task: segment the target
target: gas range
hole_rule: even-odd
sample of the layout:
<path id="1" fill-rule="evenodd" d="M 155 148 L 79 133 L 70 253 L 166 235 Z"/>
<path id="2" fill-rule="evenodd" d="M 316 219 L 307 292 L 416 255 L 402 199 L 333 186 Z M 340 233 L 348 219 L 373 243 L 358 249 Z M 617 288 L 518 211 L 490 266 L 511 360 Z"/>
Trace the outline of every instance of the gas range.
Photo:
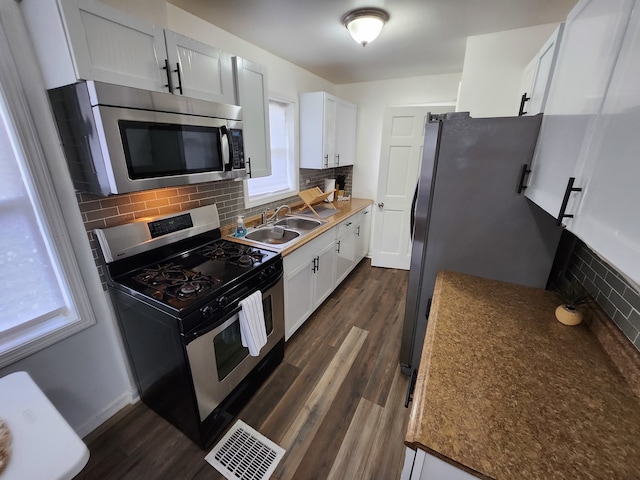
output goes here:
<path id="1" fill-rule="evenodd" d="M 205 450 L 209 447 L 284 357 L 284 311 L 283 268 L 281 254 L 222 239 L 216 205 L 211 205 L 179 213 L 95 231 L 106 261 L 110 292 L 127 353 L 142 401 L 180 429 Z M 262 328 L 261 320 L 268 340 L 259 347 L 257 356 L 250 355 L 246 340 L 248 328 Z M 248 312 L 253 313 L 252 324 L 247 324 Z M 263 316 L 254 314 L 261 308 Z"/>

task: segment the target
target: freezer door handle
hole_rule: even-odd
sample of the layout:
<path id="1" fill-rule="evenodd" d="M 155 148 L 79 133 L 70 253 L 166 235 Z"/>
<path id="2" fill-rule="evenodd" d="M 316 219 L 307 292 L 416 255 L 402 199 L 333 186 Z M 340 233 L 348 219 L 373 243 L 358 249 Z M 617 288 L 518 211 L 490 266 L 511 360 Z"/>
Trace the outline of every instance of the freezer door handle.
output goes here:
<path id="1" fill-rule="evenodd" d="M 414 234 L 415 216 L 417 199 L 418 195 L 419 186 L 419 182 L 418 182 L 415 189 L 411 207 L 410 216 L 410 236 L 411 240 L 413 240 Z"/>
<path id="2" fill-rule="evenodd" d="M 531 169 L 529 168 L 528 164 L 523 164 L 521 172 L 520 180 L 518 186 L 517 193 L 520 194 L 528 187 L 524 185 L 525 179 L 528 174 L 531 173 Z"/>
<path id="3" fill-rule="evenodd" d="M 411 372 L 410 380 L 409 381 L 404 404 L 405 408 L 408 408 L 409 404 L 413 399 L 413 394 L 417 377 L 417 369 L 413 368 Z"/>

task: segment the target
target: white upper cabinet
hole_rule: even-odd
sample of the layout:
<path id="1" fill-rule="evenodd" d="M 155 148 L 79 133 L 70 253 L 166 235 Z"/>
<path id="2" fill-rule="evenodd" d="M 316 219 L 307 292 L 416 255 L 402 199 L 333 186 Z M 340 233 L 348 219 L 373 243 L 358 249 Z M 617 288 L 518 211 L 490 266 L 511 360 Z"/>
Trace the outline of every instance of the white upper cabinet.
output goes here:
<path id="1" fill-rule="evenodd" d="M 70 84 L 83 79 L 89 79 L 160 91 L 167 91 L 167 75 L 162 69 L 166 55 L 163 29 L 117 10 L 98 1 L 82 0 L 63 0 L 57 1 L 25 0 L 20 3 L 43 72 L 46 88 L 52 88 Z"/>
<path id="2" fill-rule="evenodd" d="M 577 194 L 568 208 L 577 210 L 576 218 L 567 222 L 568 228 L 585 241 L 594 250 L 640 286 L 640 189 L 637 184 L 640 176 L 640 89 L 640 5 L 636 3 L 601 112 L 595 123 L 593 136 L 582 171 L 577 173 L 576 182 L 583 187 L 583 192 Z"/>
<path id="3" fill-rule="evenodd" d="M 166 54 L 172 78 L 172 93 L 228 104 L 235 104 L 235 95 L 232 62 L 232 56 L 215 48 L 171 31 L 165 30 Z"/>
<path id="4" fill-rule="evenodd" d="M 238 57 L 233 57 L 236 88 L 236 103 L 243 108 L 243 125 L 245 158 L 251 178 L 265 177 L 271 175 L 271 168 L 268 90 L 266 68 L 262 66 Z"/>
<path id="5" fill-rule="evenodd" d="M 46 88 L 53 88 L 74 83 L 80 80 L 93 80 L 150 90 L 184 95 L 229 104 L 235 103 L 235 96 L 231 56 L 209 46 L 157 26 L 95 0 L 22 0 L 21 6 L 43 73 Z"/>
<path id="6" fill-rule="evenodd" d="M 522 78 L 530 80 L 528 88 L 523 90 L 524 100 L 521 102 L 520 115 L 535 115 L 544 112 L 550 84 L 553 73 L 562 36 L 564 24 L 560 24 L 533 60 L 527 67 Z M 524 85 L 527 80 L 523 80 Z"/>
<path id="7" fill-rule="evenodd" d="M 355 160 L 356 127 L 357 115 L 357 108 L 354 104 L 340 100 L 337 102 L 336 109 L 336 167 L 353 165 Z"/>
<path id="8" fill-rule="evenodd" d="M 300 168 L 318 169 L 333 168 L 340 166 L 353 165 L 355 156 L 355 142 L 357 107 L 353 104 L 338 98 L 325 92 L 313 92 L 300 95 Z"/>
<path id="9" fill-rule="evenodd" d="M 594 121 L 601 108 L 633 4 L 633 0 L 582 0 L 572 10 L 566 22 L 547 101 L 544 110 L 544 116 L 531 168 L 529 182 L 525 195 L 554 217 L 558 218 L 570 177 L 575 177 L 575 171 L 580 169 L 594 129 Z"/>

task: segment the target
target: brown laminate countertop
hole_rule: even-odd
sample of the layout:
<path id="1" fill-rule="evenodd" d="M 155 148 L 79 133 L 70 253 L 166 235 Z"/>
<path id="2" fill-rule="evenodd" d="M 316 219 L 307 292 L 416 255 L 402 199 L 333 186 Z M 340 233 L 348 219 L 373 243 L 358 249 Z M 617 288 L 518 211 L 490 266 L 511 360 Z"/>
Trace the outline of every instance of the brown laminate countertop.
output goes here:
<path id="1" fill-rule="evenodd" d="M 420 448 L 482 478 L 505 479 L 640 479 L 640 402 L 590 329 L 584 323 L 575 327 L 564 326 L 555 319 L 554 311 L 559 301 L 552 292 L 445 271 L 438 274 L 414 397 L 406 442 L 411 448 Z"/>
<path id="2" fill-rule="evenodd" d="M 277 250 L 284 257 L 315 238 L 334 227 L 343 220 L 357 213 L 373 203 L 373 201 L 368 199 L 363 199 L 353 198 L 347 201 L 334 202 L 333 204 L 337 209 L 335 215 L 321 219 L 326 222 L 320 227 L 313 230 L 308 234 L 303 236 L 300 240 L 290 245 L 283 249 Z M 268 250 L 268 246 L 258 244 L 249 240 L 234 237 L 229 239 L 239 243 L 264 248 Z M 229 225 L 222 229 L 223 236 L 227 237 L 232 234 L 235 225 Z M 247 226 L 254 225 L 256 220 L 260 219 L 259 215 L 246 220 Z M 292 206 L 293 214 L 296 216 L 299 205 Z"/>

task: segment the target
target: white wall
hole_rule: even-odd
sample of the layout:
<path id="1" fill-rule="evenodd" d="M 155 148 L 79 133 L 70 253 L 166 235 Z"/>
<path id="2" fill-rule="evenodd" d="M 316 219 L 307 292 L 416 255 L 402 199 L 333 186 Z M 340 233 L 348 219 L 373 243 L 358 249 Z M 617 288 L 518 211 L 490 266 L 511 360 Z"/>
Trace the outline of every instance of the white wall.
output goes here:
<path id="1" fill-rule="evenodd" d="M 472 117 L 513 116 L 518 114 L 521 95 L 520 86 L 524 68 L 552 34 L 558 24 L 554 23 L 484 35 L 468 37 L 467 42 L 457 111 L 470 111 Z"/>
<path id="2" fill-rule="evenodd" d="M 422 105 L 447 102 L 455 105 L 461 74 L 448 74 L 444 75 L 422 76 L 399 79 L 339 85 L 336 89 L 336 95 L 358 105 L 356 156 L 353 179 L 353 197 L 376 199 L 384 111 L 388 106 L 411 105 Z"/>

